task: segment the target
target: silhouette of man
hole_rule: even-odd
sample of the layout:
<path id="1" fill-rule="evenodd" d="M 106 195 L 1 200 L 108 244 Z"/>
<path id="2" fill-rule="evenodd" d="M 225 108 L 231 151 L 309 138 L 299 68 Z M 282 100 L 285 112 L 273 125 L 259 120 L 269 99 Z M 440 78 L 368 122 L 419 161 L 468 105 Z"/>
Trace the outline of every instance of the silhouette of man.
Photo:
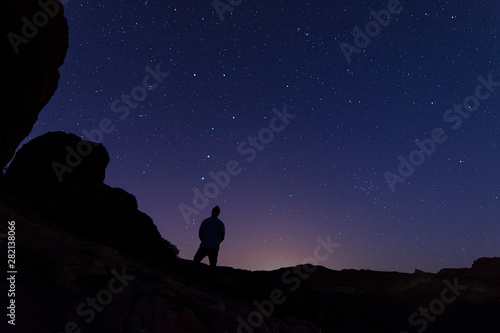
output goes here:
<path id="1" fill-rule="evenodd" d="M 209 290 L 214 292 L 216 281 L 216 268 L 220 243 L 225 239 L 225 227 L 223 222 L 218 217 L 220 213 L 220 209 L 219 206 L 215 206 L 212 210 L 211 217 L 206 219 L 201 223 L 199 231 L 199 238 L 201 242 L 200 246 L 194 257 L 190 272 L 188 279 L 189 284 L 192 280 L 193 276 L 200 262 L 208 255 L 210 266 L 210 275 Z"/>

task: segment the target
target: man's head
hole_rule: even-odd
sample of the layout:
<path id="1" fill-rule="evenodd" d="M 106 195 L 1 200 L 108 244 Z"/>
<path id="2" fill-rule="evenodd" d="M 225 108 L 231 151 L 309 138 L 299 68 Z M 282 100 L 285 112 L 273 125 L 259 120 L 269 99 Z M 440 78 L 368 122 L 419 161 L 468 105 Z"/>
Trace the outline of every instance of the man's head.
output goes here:
<path id="1" fill-rule="evenodd" d="M 220 212 L 220 210 L 219 206 L 215 206 L 212 210 L 212 216 L 216 216 L 215 217 L 219 216 Z"/>

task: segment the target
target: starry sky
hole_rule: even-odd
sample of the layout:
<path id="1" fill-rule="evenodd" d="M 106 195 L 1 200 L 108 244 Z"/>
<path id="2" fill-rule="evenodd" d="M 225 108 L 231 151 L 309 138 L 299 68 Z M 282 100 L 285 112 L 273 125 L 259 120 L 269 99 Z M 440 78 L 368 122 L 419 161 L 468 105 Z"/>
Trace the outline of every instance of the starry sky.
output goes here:
<path id="1" fill-rule="evenodd" d="M 475 259 L 500 255 L 499 131 L 500 119 L 500 77 L 499 58 L 500 4 L 497 0 L 473 1 L 295 1 L 232 1 L 233 7 L 222 0 L 217 10 L 211 1 L 103 1 L 71 0 L 64 5 L 69 25 L 70 45 L 56 94 L 44 109 L 26 142 L 47 132 L 61 130 L 81 135 L 98 128 L 103 118 L 111 124 L 102 141 L 110 154 L 105 183 L 125 189 L 137 197 L 140 210 L 151 216 L 163 236 L 178 247 L 182 258 L 191 259 L 200 244 L 197 235 L 200 223 L 215 205 L 221 206 L 220 219 L 226 224 L 226 237 L 219 254 L 219 265 L 255 270 L 270 269 L 300 264 L 314 253 L 319 237 L 341 244 L 321 265 L 334 269 L 348 268 L 411 272 L 416 268 L 434 273 L 444 267 L 470 267 Z M 390 8 L 390 19 L 382 14 Z M 219 175 L 218 184 L 211 175 Z"/>

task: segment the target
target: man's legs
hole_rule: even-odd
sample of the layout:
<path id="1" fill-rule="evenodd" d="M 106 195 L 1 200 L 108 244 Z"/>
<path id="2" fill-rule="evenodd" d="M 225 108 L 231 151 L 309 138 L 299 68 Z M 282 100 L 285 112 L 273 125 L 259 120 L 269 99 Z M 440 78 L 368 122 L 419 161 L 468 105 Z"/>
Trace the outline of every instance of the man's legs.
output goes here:
<path id="1" fill-rule="evenodd" d="M 200 247 L 197 251 L 195 255 L 192 263 L 188 271 L 187 282 L 189 284 L 191 284 L 193 277 L 200 262 L 209 254 L 207 251 L 209 249 L 202 248 Z"/>
<path id="2" fill-rule="evenodd" d="M 216 267 L 217 263 L 218 255 L 218 249 L 209 249 L 208 254 L 210 266 L 210 277 L 209 288 L 210 292 L 215 290 L 217 275 Z"/>
<path id="3" fill-rule="evenodd" d="M 197 265 L 209 254 L 206 248 L 202 248 L 200 247 L 197 251 L 194 257 L 193 262 Z"/>

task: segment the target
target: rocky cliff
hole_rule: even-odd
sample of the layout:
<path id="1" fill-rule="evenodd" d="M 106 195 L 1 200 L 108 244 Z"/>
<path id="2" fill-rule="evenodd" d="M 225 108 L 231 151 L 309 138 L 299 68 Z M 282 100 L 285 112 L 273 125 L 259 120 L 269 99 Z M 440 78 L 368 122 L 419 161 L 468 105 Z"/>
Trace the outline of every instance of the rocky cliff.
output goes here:
<path id="1" fill-rule="evenodd" d="M 4 83 L 0 92 L 2 107 L 0 111 L 0 167 L 3 168 L 12 158 L 19 144 L 30 132 L 38 117 L 39 113 L 52 97 L 58 85 L 59 73 L 58 69 L 63 64 L 68 46 L 68 28 L 62 5 L 57 1 L 19 0 L 3 2 L 0 14 L 0 32 L 3 37 L 0 45 L 3 62 L 2 79 Z"/>

